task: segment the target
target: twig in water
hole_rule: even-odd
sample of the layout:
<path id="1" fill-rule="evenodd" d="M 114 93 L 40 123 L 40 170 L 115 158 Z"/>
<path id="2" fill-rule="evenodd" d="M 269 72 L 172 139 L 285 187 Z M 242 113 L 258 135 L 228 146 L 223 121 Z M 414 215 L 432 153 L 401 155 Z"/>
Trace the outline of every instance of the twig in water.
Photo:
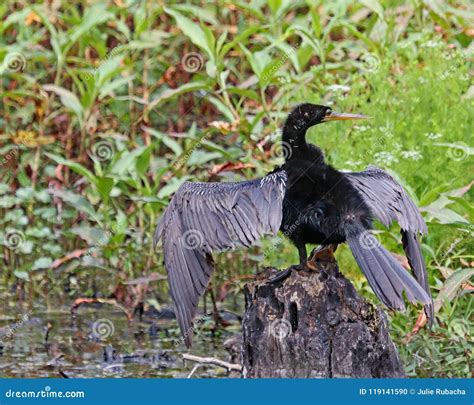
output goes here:
<path id="1" fill-rule="evenodd" d="M 216 358 L 210 357 L 201 357 L 186 353 L 181 356 L 183 356 L 183 360 L 187 360 L 195 362 L 202 364 L 206 364 L 215 365 L 220 367 L 225 368 L 229 371 L 234 370 L 232 371 L 237 371 L 241 372 L 242 370 L 241 365 L 237 364 L 230 363 Z M 190 375 L 192 376 L 193 370 Z"/>
<path id="2" fill-rule="evenodd" d="M 201 365 L 201 363 L 200 365 L 199 363 L 195 365 L 192 370 L 187 377 L 188 379 L 192 377 L 195 372 Z"/>

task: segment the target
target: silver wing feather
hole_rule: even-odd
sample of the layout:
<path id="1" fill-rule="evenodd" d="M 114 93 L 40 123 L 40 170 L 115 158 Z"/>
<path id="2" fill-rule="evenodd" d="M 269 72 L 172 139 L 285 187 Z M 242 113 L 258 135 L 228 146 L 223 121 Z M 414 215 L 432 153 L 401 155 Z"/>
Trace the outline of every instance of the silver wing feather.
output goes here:
<path id="1" fill-rule="evenodd" d="M 192 330 L 192 321 L 199 298 L 206 290 L 214 267 L 211 253 L 241 247 L 249 247 L 266 233 L 277 234 L 282 220 L 282 203 L 286 192 L 287 174 L 284 170 L 278 170 L 260 179 L 241 182 L 225 183 L 196 183 L 186 182 L 178 189 L 158 223 L 154 236 L 154 246 L 162 237 L 163 243 L 164 264 L 167 270 L 171 297 L 175 305 L 176 315 L 186 346 L 191 346 Z"/>
<path id="2" fill-rule="evenodd" d="M 396 180 L 386 172 L 378 167 L 370 166 L 364 172 L 345 173 L 353 186 L 357 189 L 376 218 L 380 220 L 385 226 L 389 227 L 394 220 L 398 222 L 401 228 L 408 231 L 419 232 L 423 234 L 427 233 L 427 227 L 417 207 L 403 188 Z"/>
<path id="3" fill-rule="evenodd" d="M 427 234 L 427 227 L 417 207 L 403 188 L 395 179 L 386 172 L 378 167 L 370 166 L 364 172 L 349 173 L 345 173 L 349 181 L 362 197 L 364 201 L 370 209 L 375 218 L 379 220 L 388 228 L 393 221 L 397 221 L 401 228 L 403 246 L 409 263 L 417 281 L 425 290 L 430 295 L 425 264 L 422 254 L 419 242 L 419 234 Z M 433 305 L 430 304 L 425 307 L 428 318 L 433 320 Z"/>

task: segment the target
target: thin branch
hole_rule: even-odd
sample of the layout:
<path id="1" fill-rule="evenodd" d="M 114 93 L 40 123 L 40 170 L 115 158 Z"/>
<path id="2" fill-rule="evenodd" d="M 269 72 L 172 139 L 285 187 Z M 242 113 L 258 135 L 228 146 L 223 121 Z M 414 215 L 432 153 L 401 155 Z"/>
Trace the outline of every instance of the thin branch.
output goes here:
<path id="1" fill-rule="evenodd" d="M 187 377 L 189 380 L 197 370 L 197 369 L 202 365 L 198 363 L 198 364 L 195 365 L 192 370 Z"/>
<path id="2" fill-rule="evenodd" d="M 183 356 L 183 360 L 187 360 L 195 362 L 202 364 L 207 364 L 214 365 L 225 368 L 229 371 L 232 370 L 241 372 L 242 370 L 241 365 L 237 364 L 230 363 L 216 358 L 210 357 L 201 357 L 186 353 L 181 356 Z"/>

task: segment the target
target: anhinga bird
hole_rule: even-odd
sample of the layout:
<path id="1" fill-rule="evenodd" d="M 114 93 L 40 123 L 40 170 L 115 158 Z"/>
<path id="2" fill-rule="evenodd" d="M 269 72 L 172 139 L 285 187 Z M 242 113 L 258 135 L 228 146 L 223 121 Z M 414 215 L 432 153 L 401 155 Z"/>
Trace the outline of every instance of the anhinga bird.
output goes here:
<path id="1" fill-rule="evenodd" d="M 224 183 L 198 183 L 186 182 L 178 189 L 157 225 L 154 237 L 154 246 L 163 237 L 164 264 L 167 270 L 171 297 L 174 301 L 176 316 L 187 346 L 191 344 L 193 316 L 200 296 L 206 291 L 213 269 L 212 252 L 250 246 L 265 234 L 275 234 L 280 230 L 293 242 L 299 252 L 300 266 L 307 265 L 306 244 L 318 244 L 331 253 L 339 243 L 347 242 L 358 264 L 378 298 L 390 309 L 404 310 L 403 291 L 409 301 L 425 303 L 425 311 L 429 319 L 433 319 L 433 306 L 424 262 L 418 239 L 427 229 L 421 214 L 401 185 L 382 169 L 371 167 L 362 172 L 348 173 L 338 171 L 325 162 L 323 153 L 317 146 L 307 143 L 305 137 L 307 130 L 314 125 L 328 121 L 367 118 L 357 114 L 335 113 L 329 107 L 306 103 L 300 105 L 289 114 L 282 132 L 282 145 L 288 152 L 283 165 L 262 178 L 248 181 Z M 389 252 L 381 246 L 370 231 L 374 218 L 388 227 L 395 219 L 401 227 L 403 247 L 415 278 L 411 276 Z M 276 277 L 284 278 L 292 268 Z"/>

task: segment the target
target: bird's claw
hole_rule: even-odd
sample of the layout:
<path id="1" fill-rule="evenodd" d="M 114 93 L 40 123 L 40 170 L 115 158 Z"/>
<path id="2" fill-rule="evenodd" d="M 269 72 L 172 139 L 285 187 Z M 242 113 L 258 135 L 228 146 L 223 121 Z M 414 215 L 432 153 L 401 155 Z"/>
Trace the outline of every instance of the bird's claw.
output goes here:
<path id="1" fill-rule="evenodd" d="M 290 276 L 293 270 L 299 271 L 303 269 L 304 268 L 300 265 L 293 265 L 286 269 L 278 272 L 276 275 L 269 279 L 269 283 L 274 283 L 279 282 L 284 280 Z"/>
<path id="2" fill-rule="evenodd" d="M 320 246 L 312 251 L 308 260 L 306 264 L 309 269 L 313 270 L 317 270 L 316 262 L 335 262 L 334 253 L 337 247 L 334 243 L 326 246 Z"/>

